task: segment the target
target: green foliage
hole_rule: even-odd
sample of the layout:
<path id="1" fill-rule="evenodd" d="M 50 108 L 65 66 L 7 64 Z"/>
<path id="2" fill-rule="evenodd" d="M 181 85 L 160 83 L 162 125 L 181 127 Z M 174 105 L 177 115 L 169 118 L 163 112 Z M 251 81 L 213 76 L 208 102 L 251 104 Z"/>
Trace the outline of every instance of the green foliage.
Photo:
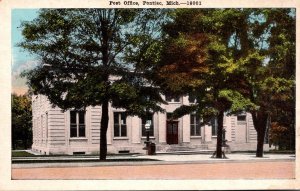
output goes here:
<path id="1" fill-rule="evenodd" d="M 29 153 L 25 151 L 12 151 L 11 156 L 14 157 L 32 157 L 36 156 L 36 155 Z"/>
<path id="2" fill-rule="evenodd" d="M 171 14 L 172 19 L 164 28 L 168 38 L 164 45 L 166 50 L 172 50 L 170 54 L 164 54 L 165 58 L 162 65 L 168 66 L 166 71 L 162 66 L 162 77 L 166 82 L 163 87 L 178 94 L 195 94 L 197 98 L 198 113 L 204 118 L 226 111 L 233 113 L 245 110 L 252 113 L 255 128 L 260 136 L 258 148 L 262 146 L 264 135 L 266 129 L 265 125 L 269 115 L 275 121 L 283 119 L 279 116 L 289 116 L 291 128 L 295 128 L 294 117 L 295 97 L 295 9 L 182 9 L 178 9 Z M 202 68 L 206 69 L 198 76 L 184 75 L 175 67 L 185 65 L 195 70 L 199 69 L 198 65 L 191 65 L 193 56 L 183 53 L 191 48 L 187 44 L 199 43 L 193 50 L 204 53 Z M 190 38 L 188 42 L 186 36 L 195 36 L 204 35 L 208 40 L 202 44 L 203 39 Z M 190 111 L 188 106 L 176 110 L 178 114 L 183 115 Z M 258 155 L 262 155 L 262 149 L 259 149 Z M 206 114 L 205 111 L 214 111 Z M 198 81 L 202 83 L 194 83 Z"/>
<path id="3" fill-rule="evenodd" d="M 231 102 L 231 106 L 229 112 L 231 113 L 235 113 L 244 111 L 255 110 L 259 107 L 255 105 L 255 104 L 251 102 L 249 98 L 246 98 L 241 94 L 237 91 L 231 90 L 224 90 L 226 89 L 219 91 L 219 97 L 222 97 Z"/>
<path id="4" fill-rule="evenodd" d="M 160 56 L 161 23 L 165 22 L 167 10 L 157 9 L 41 9 L 37 19 L 22 24 L 24 41 L 18 45 L 37 56 L 41 62 L 40 66 L 23 74 L 28 78 L 28 83 L 34 94 L 42 94 L 47 96 L 51 103 L 65 110 L 72 108 L 78 109 L 102 104 L 101 132 L 106 132 L 108 125 L 108 105 L 110 101 L 114 107 L 127 109 L 128 113 L 142 115 L 149 111 L 156 112 L 162 110 L 158 103 L 162 102 L 158 89 L 150 87 L 153 66 Z M 106 158 L 106 135 L 102 133 L 100 141 L 101 146 L 100 155 L 101 160 Z M 152 94 L 149 99 L 145 99 L 142 90 L 144 86 L 149 86 Z M 147 100 L 139 104 L 138 100 Z"/>
<path id="5" fill-rule="evenodd" d="M 201 10 L 177 9 L 173 15 L 173 19 L 164 27 L 165 31 L 168 35 L 164 45 L 162 63 L 158 73 L 160 72 L 162 80 L 163 88 L 176 94 L 194 94 L 197 98 L 197 103 L 191 107 L 189 106 L 184 106 L 175 110 L 175 115 L 178 116 L 196 111 L 204 117 L 211 118 L 221 112 L 227 111 L 238 112 L 244 109 L 254 108 L 255 104 L 251 103 L 250 99 L 245 97 L 247 93 L 243 76 L 240 65 L 250 61 L 246 60 L 242 63 L 236 59 L 233 53 L 232 48 L 227 45 L 233 32 L 231 26 L 240 24 L 235 19 L 240 19 L 244 17 L 239 9 L 215 9 Z M 211 119 L 204 119 L 205 122 Z M 189 18 L 189 22 L 187 22 L 186 18 Z"/>
<path id="6" fill-rule="evenodd" d="M 275 77 L 268 77 L 262 82 L 261 86 L 261 90 L 270 95 L 269 98 L 272 103 L 276 104 L 276 102 L 283 102 L 292 101 L 294 98 L 293 89 L 295 86 L 295 82 L 296 81 L 283 78 Z"/>
<path id="7" fill-rule="evenodd" d="M 26 149 L 30 147 L 32 142 L 32 121 L 31 100 L 28 95 L 21 95 L 19 96 L 15 94 L 12 94 L 12 145 L 13 149 L 22 148 L 22 149 Z"/>
<path id="8" fill-rule="evenodd" d="M 143 83 L 131 85 L 136 78 L 126 78 L 127 73 L 142 73 L 144 78 L 150 78 L 152 73 L 146 72 L 153 67 L 153 63 L 157 62 L 159 56 L 160 44 L 160 23 L 164 22 L 166 10 L 141 9 L 41 9 L 39 17 L 33 21 L 22 23 L 24 41 L 18 45 L 38 56 L 41 61 L 41 65 L 33 70 L 29 71 L 23 74 L 28 77 L 28 83 L 34 93 L 47 95 L 52 104 L 57 105 L 63 109 L 76 108 L 82 108 L 91 105 L 101 105 L 104 100 L 115 101 L 118 106 L 125 107 L 140 95 L 136 93 L 138 86 L 143 86 Z M 122 78 L 121 81 L 110 79 L 116 76 Z"/>

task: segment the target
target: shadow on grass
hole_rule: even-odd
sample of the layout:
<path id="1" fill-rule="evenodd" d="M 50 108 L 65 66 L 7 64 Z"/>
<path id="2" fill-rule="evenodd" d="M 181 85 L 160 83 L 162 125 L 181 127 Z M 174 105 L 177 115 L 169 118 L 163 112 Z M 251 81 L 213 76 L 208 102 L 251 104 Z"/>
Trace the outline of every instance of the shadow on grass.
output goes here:
<path id="1" fill-rule="evenodd" d="M 38 156 L 25 151 L 12 151 L 12 152 L 11 156 L 14 157 L 31 157 Z"/>
<path id="2" fill-rule="evenodd" d="M 38 155 L 33 154 L 26 151 L 19 151 L 13 150 L 11 155 L 13 158 L 16 157 L 46 157 L 44 158 L 51 157 L 68 157 L 72 156 L 74 158 L 78 157 L 82 158 L 87 157 L 99 157 L 99 154 L 87 154 L 69 155 L 64 154 L 46 155 L 42 155 L 38 154 Z M 141 153 L 120 153 L 118 154 L 108 153 L 107 156 L 129 156 L 139 154 Z"/>

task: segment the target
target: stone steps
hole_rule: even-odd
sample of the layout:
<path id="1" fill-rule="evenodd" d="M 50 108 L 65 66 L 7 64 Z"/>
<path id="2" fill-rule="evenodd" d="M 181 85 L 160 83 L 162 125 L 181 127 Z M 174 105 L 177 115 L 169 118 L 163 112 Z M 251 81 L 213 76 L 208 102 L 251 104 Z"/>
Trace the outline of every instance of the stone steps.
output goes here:
<path id="1" fill-rule="evenodd" d="M 213 151 L 208 148 L 208 145 L 189 146 L 183 145 L 169 145 L 163 150 L 157 152 L 160 153 L 158 152 L 165 153 L 176 153 L 174 154 L 183 153 L 209 153 Z"/>

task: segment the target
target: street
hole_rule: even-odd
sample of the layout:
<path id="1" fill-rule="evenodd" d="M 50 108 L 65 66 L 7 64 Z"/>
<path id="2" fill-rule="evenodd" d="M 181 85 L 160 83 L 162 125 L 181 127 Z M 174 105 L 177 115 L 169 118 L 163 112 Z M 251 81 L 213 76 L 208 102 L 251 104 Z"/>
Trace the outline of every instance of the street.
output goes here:
<path id="1" fill-rule="evenodd" d="M 79 179 L 83 180 L 94 179 L 125 179 L 123 180 L 138 179 L 142 180 L 145 179 L 190 179 L 290 179 L 295 178 L 295 161 L 257 161 L 253 162 L 245 161 L 236 162 L 232 161 L 230 162 L 204 163 L 183 164 L 185 163 L 175 164 L 128 165 L 120 166 L 101 166 L 65 167 L 55 167 L 47 168 L 43 167 L 39 168 L 12 168 L 12 179 L 16 180 L 25 179 L 23 180 L 36 179 Z"/>

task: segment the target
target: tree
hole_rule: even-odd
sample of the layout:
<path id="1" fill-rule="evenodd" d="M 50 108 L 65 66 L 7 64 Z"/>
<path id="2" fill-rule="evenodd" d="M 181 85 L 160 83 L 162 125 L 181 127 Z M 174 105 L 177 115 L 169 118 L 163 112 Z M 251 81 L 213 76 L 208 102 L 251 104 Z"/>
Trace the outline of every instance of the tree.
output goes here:
<path id="1" fill-rule="evenodd" d="M 282 144 L 280 141 L 281 148 L 293 150 L 295 149 L 295 115 L 295 81 L 296 47 L 296 32 L 295 9 L 272 9 L 265 13 L 267 16 L 267 22 L 271 23 L 271 29 L 272 35 L 268 40 L 270 47 L 268 53 L 270 60 L 268 68 L 273 71 L 272 79 L 268 80 L 272 83 L 272 88 L 270 93 L 272 106 L 272 112 L 270 116 L 272 124 L 276 124 L 285 128 L 288 130 L 281 136 Z M 267 87 L 270 87 L 268 83 Z"/>
<path id="2" fill-rule="evenodd" d="M 12 94 L 12 148 L 14 149 L 21 148 L 19 147 L 26 149 L 30 147 L 32 143 L 32 122 L 31 105 L 31 101 L 29 96 L 27 95 L 20 95 Z M 22 141 L 22 145 L 20 145 L 19 141 Z"/>
<path id="3" fill-rule="evenodd" d="M 255 110 L 250 110 L 257 133 L 257 146 L 256 157 L 263 157 L 263 146 L 267 128 L 267 124 L 270 119 L 275 121 L 281 116 L 276 114 L 278 110 L 289 112 L 291 115 L 291 127 L 294 128 L 294 117 L 293 111 L 295 107 L 295 85 L 295 16 L 292 9 L 250 9 L 248 15 L 245 20 L 247 25 L 240 26 L 236 41 L 240 41 L 240 48 L 234 48 L 239 52 L 244 52 L 245 54 L 239 58 L 241 61 L 240 69 L 244 72 L 244 76 L 249 85 L 250 97 L 251 101 L 260 107 Z M 249 52 L 256 53 L 251 55 Z M 247 33 L 243 32 L 247 29 Z"/>
<path id="4" fill-rule="evenodd" d="M 100 160 L 106 160 L 107 144 L 106 137 L 109 119 L 108 112 L 109 102 L 115 107 L 125 108 L 129 114 L 143 115 L 148 109 L 154 112 L 163 110 L 156 103 L 162 102 L 158 89 L 150 86 L 152 80 L 146 76 L 151 68 L 149 55 L 155 55 L 155 46 L 160 38 L 160 22 L 164 22 L 164 10 L 155 9 L 41 9 L 38 18 L 30 22 L 23 23 L 23 35 L 25 40 L 19 45 L 34 54 L 39 56 L 41 63 L 39 67 L 26 73 L 29 85 L 35 94 L 43 94 L 47 96 L 51 103 L 65 110 L 70 108 L 83 109 L 88 106 L 101 105 L 100 140 Z M 149 95 L 144 95 L 146 90 Z"/>
<path id="5" fill-rule="evenodd" d="M 228 46 L 232 51 L 234 56 L 234 60 L 237 64 L 237 69 L 244 80 L 247 88 L 247 94 L 240 92 L 258 107 L 248 109 L 252 116 L 255 129 L 257 133 L 257 144 L 256 157 L 263 157 L 263 147 L 267 128 L 268 120 L 271 118 L 276 121 L 276 110 L 280 110 L 289 111 L 294 110 L 295 104 L 294 100 L 295 68 L 295 16 L 292 9 L 229 9 L 227 10 L 219 10 L 219 18 L 215 23 L 220 25 L 219 30 L 221 35 L 227 42 Z M 285 103 L 290 103 L 286 107 L 282 107 Z M 225 37 L 222 33 L 230 33 Z"/>
<path id="6" fill-rule="evenodd" d="M 294 93 L 288 92 L 284 94 L 286 98 L 272 96 L 273 100 L 271 101 L 277 103 L 277 106 L 273 111 L 269 121 L 271 124 L 269 132 L 269 137 L 270 143 L 268 144 L 278 146 L 279 151 L 280 150 L 295 150 L 295 100 L 295 96 L 286 96 L 289 95 L 294 95 Z M 285 89 L 294 90 L 294 87 L 289 87 Z"/>
<path id="7" fill-rule="evenodd" d="M 287 111 L 294 110 L 295 102 L 294 103 L 295 63 L 295 16 L 292 9 L 220 9 L 215 12 L 216 19 L 212 28 L 217 30 L 214 31 L 216 35 L 223 39 L 224 43 L 231 51 L 233 56 L 233 60 L 236 64 L 236 71 L 244 82 L 245 88 L 238 90 L 244 97 L 249 99 L 256 107 L 251 107 L 247 109 L 252 115 L 254 126 L 257 132 L 257 146 L 256 157 L 263 157 L 263 147 L 266 134 L 268 120 L 271 118 L 276 121 L 275 111 L 279 109 Z M 282 107 L 284 102 L 290 103 L 286 107 Z"/>
<path id="8" fill-rule="evenodd" d="M 224 111 L 232 113 L 244 110 L 252 114 L 254 126 L 257 132 L 257 157 L 263 157 L 263 148 L 268 120 L 272 117 L 274 121 L 277 116 L 275 111 L 279 109 L 288 112 L 292 119 L 294 119 L 293 112 L 295 104 L 294 100 L 295 64 L 295 12 L 291 9 L 223 9 L 187 10 L 177 10 L 171 23 L 165 27 L 167 34 L 172 40 L 166 44 L 166 58 L 170 58 L 175 55 L 176 60 L 167 60 L 162 73 L 163 79 L 171 79 L 166 81 L 165 86 L 178 93 L 195 93 L 199 103 L 192 106 L 183 106 L 177 112 L 182 115 L 195 111 L 202 114 L 202 118 L 218 115 L 218 130 L 217 157 L 220 157 L 222 118 Z M 168 51 L 171 43 L 178 51 Z M 283 107 L 281 106 L 286 102 L 290 103 Z M 176 52 L 177 56 L 171 52 Z"/>
<path id="9" fill-rule="evenodd" d="M 216 118 L 218 124 L 216 154 L 216 158 L 222 158 L 222 141 L 224 112 L 233 113 L 256 107 L 240 92 L 246 93 L 243 79 L 236 69 L 238 64 L 233 61 L 232 52 L 224 39 L 215 35 L 214 29 L 207 26 L 212 26 L 217 16 L 218 10 L 185 10 L 179 9 L 173 15 L 173 19 L 169 24 L 165 26 L 165 30 L 167 37 L 162 55 L 161 64 L 157 68 L 160 81 L 159 82 L 166 92 L 171 92 L 174 94 L 188 94 L 196 98 L 197 102 L 192 105 L 185 105 L 179 108 L 174 111 L 174 117 L 179 117 L 188 113 L 195 112 L 201 116 L 205 123 L 209 123 L 212 119 Z M 189 22 L 185 21 L 189 17 Z"/>

